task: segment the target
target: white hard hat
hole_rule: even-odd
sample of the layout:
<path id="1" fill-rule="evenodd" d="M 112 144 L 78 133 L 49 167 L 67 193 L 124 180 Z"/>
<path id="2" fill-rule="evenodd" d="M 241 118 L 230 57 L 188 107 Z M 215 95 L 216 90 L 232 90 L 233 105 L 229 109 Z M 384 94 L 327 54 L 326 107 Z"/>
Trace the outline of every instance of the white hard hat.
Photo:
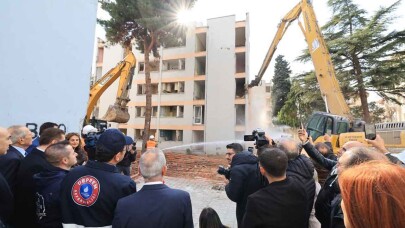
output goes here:
<path id="1" fill-rule="evenodd" d="M 156 138 L 152 135 L 150 135 L 149 139 L 153 139 Z"/>
<path id="2" fill-rule="evenodd" d="M 83 127 L 82 132 L 83 135 L 87 135 L 89 133 L 93 133 L 91 132 L 95 133 L 99 131 L 94 127 L 91 125 L 87 125 Z"/>

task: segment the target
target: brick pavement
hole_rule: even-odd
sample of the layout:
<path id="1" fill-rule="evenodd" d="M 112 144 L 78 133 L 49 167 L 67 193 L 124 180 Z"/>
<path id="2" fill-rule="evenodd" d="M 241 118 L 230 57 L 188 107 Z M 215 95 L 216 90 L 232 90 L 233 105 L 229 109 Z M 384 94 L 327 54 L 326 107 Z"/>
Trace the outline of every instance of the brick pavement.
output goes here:
<path id="1" fill-rule="evenodd" d="M 165 182 L 169 187 L 183 190 L 189 192 L 191 197 L 192 205 L 194 226 L 198 228 L 199 218 L 200 213 L 204 207 L 210 207 L 216 210 L 223 224 L 233 228 L 237 228 L 237 224 L 235 212 L 236 208 L 236 204 L 228 199 L 224 190 L 215 190 L 211 188 L 214 186 L 223 186 L 225 183 L 203 178 L 195 178 L 195 179 L 176 177 L 165 177 Z M 138 190 L 142 188 L 144 182 L 142 177 L 137 176 L 135 179 L 137 186 Z"/>

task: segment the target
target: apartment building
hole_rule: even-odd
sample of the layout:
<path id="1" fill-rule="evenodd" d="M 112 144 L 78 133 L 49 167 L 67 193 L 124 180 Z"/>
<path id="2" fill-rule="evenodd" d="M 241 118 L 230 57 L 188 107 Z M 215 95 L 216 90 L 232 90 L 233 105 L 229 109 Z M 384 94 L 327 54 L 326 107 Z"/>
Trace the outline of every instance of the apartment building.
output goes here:
<path id="1" fill-rule="evenodd" d="M 161 148 L 204 142 L 243 140 L 244 132 L 251 132 L 253 126 L 249 126 L 249 116 L 255 117 L 258 113 L 250 114 L 249 109 L 250 103 L 260 100 L 261 107 L 266 107 L 266 99 L 251 99 L 256 96 L 265 98 L 265 84 L 262 89 L 254 88 L 254 95 L 245 94 L 245 85 L 249 79 L 248 71 L 249 67 L 249 19 L 248 14 L 245 21 L 235 21 L 235 15 L 207 19 L 207 26 L 198 26 L 188 29 L 185 46 L 160 49 L 161 59 L 150 58 L 152 69 L 151 75 L 152 87 L 152 111 L 151 132 L 156 138 Z M 130 94 L 130 101 L 128 106 L 131 117 L 127 124 L 117 124 L 111 123 L 110 127 L 117 127 L 127 134 L 141 141 L 143 132 L 145 109 L 145 65 L 143 55 L 133 49 L 138 62 Z M 102 70 L 103 74 L 113 67 L 123 58 L 124 50 L 118 46 L 104 47 L 103 53 L 104 57 L 98 56 L 98 67 L 100 67 L 100 60 L 102 60 Z M 101 96 L 96 115 L 102 117 L 109 105 L 113 105 L 117 86 L 117 81 Z M 214 153 L 218 150 L 224 151 L 224 148 L 209 148 L 205 146 L 198 149 Z"/>

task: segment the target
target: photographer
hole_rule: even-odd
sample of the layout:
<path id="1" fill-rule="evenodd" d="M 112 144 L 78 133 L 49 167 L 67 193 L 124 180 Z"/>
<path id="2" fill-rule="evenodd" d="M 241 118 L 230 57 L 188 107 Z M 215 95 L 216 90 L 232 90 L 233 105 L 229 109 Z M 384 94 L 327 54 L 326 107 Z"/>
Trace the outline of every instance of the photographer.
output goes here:
<path id="1" fill-rule="evenodd" d="M 264 187 L 261 174 L 258 165 L 258 158 L 248 151 L 243 151 L 242 145 L 235 143 L 231 143 L 226 146 L 227 150 L 226 157 L 230 165 L 230 169 L 225 169 L 221 166 L 217 172 L 225 176 L 230 182 L 225 186 L 226 193 L 229 199 L 237 203 L 236 210 L 236 214 L 238 226 L 240 226 L 244 215 L 247 201 L 247 197 L 251 194 Z"/>
<path id="2" fill-rule="evenodd" d="M 135 161 L 136 159 L 137 152 L 136 151 L 136 144 L 130 136 L 125 136 L 126 142 L 125 150 L 126 152 L 122 161 L 117 164 L 116 166 L 119 172 L 124 174 L 125 175 L 130 176 L 130 169 L 131 163 Z"/>
<path id="3" fill-rule="evenodd" d="M 84 149 L 87 153 L 88 157 L 88 160 L 95 160 L 95 147 L 97 140 L 99 136 L 98 131 L 96 128 L 91 125 L 87 125 L 83 127 L 82 132 L 82 137 L 84 140 L 85 144 Z"/>

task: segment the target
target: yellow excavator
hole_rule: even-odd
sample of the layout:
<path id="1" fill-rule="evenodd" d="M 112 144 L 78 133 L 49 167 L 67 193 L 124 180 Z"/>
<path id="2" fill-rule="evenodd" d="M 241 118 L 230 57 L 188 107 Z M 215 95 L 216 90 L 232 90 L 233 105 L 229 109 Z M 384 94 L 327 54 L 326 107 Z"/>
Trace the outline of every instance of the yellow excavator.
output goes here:
<path id="1" fill-rule="evenodd" d="M 130 101 L 129 96 L 129 91 L 130 91 L 136 63 L 136 59 L 134 55 L 131 50 L 126 50 L 126 55 L 124 59 L 118 63 L 115 67 L 110 70 L 104 75 L 91 87 L 90 92 L 84 124 L 84 125 L 91 124 L 96 127 L 97 127 L 99 120 L 91 119 L 90 118 L 91 115 L 97 102 L 106 89 L 118 78 L 120 78 L 115 103 L 112 105 L 110 105 L 107 111 L 102 120 L 111 122 L 122 123 L 127 123 L 130 117 L 127 106 L 127 103 Z"/>
<path id="2" fill-rule="evenodd" d="M 332 135 L 332 144 L 336 152 L 346 141 L 356 141 L 365 142 L 364 122 L 353 119 L 350 113 L 350 109 L 345 100 L 335 75 L 334 67 L 328 50 L 320 29 L 310 0 L 301 0 L 295 7 L 286 14 L 279 24 L 277 32 L 272 42 L 257 76 L 248 86 L 248 88 L 259 85 L 262 78 L 277 48 L 277 46 L 291 23 L 297 19 L 302 13 L 304 22 L 298 21 L 298 24 L 304 35 L 315 69 L 317 79 L 320 87 L 321 93 L 326 105 L 326 112 L 315 112 L 309 119 L 306 127 L 315 142 L 319 142 L 323 141 L 323 135 L 326 134 Z M 395 123 L 383 123 L 375 124 L 376 131 L 384 140 L 388 148 L 405 148 L 405 122 L 399 122 Z"/>

